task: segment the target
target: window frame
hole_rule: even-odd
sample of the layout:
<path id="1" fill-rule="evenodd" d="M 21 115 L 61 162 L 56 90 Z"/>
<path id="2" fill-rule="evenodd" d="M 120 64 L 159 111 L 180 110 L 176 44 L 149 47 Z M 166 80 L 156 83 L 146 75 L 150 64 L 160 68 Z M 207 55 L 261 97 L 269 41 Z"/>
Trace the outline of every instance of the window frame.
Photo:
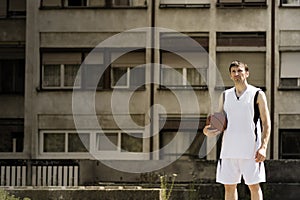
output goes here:
<path id="1" fill-rule="evenodd" d="M 162 65 L 161 64 L 160 71 L 160 89 L 165 89 L 169 88 L 176 89 L 176 88 L 180 89 L 186 89 L 190 88 L 195 89 L 207 89 L 207 84 L 205 84 L 195 85 L 190 83 L 190 85 L 188 85 L 188 74 L 187 70 L 190 69 L 194 69 L 197 71 L 201 81 L 202 82 L 207 83 L 203 80 L 202 76 L 198 70 L 199 68 L 195 69 L 197 68 L 183 67 L 179 68 L 167 67 L 167 68 Z M 176 70 L 178 69 L 182 69 L 182 75 L 181 84 L 177 85 L 167 85 L 163 83 L 163 78 L 161 78 L 165 75 L 163 75 L 164 71 L 163 69 L 172 69 Z M 206 73 L 207 75 L 208 68 L 204 68 L 202 69 L 206 69 Z"/>
<path id="2" fill-rule="evenodd" d="M 5 15 L 1 16 L 0 17 L 1 18 L 25 18 L 26 16 L 26 8 L 27 0 L 4 0 L 6 1 L 6 5 L 4 5 L 6 9 L 2 9 L 5 10 Z M 20 2 L 18 1 L 24 1 L 23 4 L 24 5 L 23 9 L 24 9 L 23 11 L 11 10 L 11 6 L 10 3 L 14 1 Z"/>
<path id="3" fill-rule="evenodd" d="M 209 34 L 206 32 L 199 32 L 187 33 L 184 35 L 176 33 L 168 32 L 161 32 L 160 35 L 160 44 L 161 48 L 159 52 L 160 65 L 159 70 L 159 89 L 166 89 L 170 88 L 177 89 L 186 89 L 207 90 L 208 88 L 208 82 L 209 60 Z M 181 85 L 168 85 L 164 86 L 162 83 L 162 73 L 163 65 L 168 65 L 168 63 L 163 63 L 163 54 L 169 54 L 167 53 L 173 54 L 179 57 L 184 60 L 181 56 L 176 54 L 176 52 L 184 54 L 187 53 L 203 53 L 207 55 L 206 65 L 203 67 L 199 66 L 195 67 L 190 63 L 183 64 L 179 67 L 173 67 L 176 68 L 186 68 L 185 72 L 187 68 L 195 68 L 200 76 L 201 84 L 199 85 L 192 85 L 187 86 L 183 80 Z M 206 69 L 206 77 L 202 77 L 202 75 L 198 70 L 200 69 Z M 181 45 L 187 43 L 187 46 Z M 188 80 L 186 75 L 184 79 Z"/>
<path id="4" fill-rule="evenodd" d="M 190 131 L 196 131 L 190 128 L 196 125 L 193 123 L 198 123 L 197 133 L 196 134 L 191 144 L 186 151 L 186 152 L 182 153 L 179 159 L 192 159 L 196 160 L 201 159 L 207 159 L 207 157 L 199 158 L 199 152 L 197 152 L 197 155 L 192 154 L 192 152 L 188 152 L 196 148 L 193 144 L 196 145 L 201 138 L 203 139 L 203 144 L 205 148 L 205 152 L 206 150 L 206 142 L 205 137 L 203 134 L 203 129 L 206 123 L 206 117 L 204 116 L 190 117 L 179 118 L 181 117 L 176 117 L 160 116 L 159 123 L 160 128 L 159 137 L 159 149 L 163 148 L 162 143 L 163 138 L 162 138 L 164 133 L 167 134 L 173 131 L 176 135 L 177 134 L 179 126 L 180 125 L 182 129 L 181 132 L 187 133 Z M 161 154 L 160 156 L 159 154 L 159 160 L 164 160 L 164 159 Z M 177 156 L 181 153 L 177 154 L 176 153 L 172 154 L 169 155 L 173 156 Z M 201 145 L 200 147 L 199 151 L 201 149 Z"/>
<path id="5" fill-rule="evenodd" d="M 145 130 L 119 130 L 115 129 L 103 130 L 100 131 L 96 130 L 66 130 L 62 129 L 48 130 L 39 130 L 39 144 L 38 146 L 40 158 L 65 158 L 67 157 L 71 159 L 77 158 L 95 158 L 95 156 L 105 160 L 145 160 L 149 159 L 149 153 L 145 153 L 146 138 L 144 138 Z M 68 135 L 71 134 L 77 134 L 75 133 L 82 134 L 89 134 L 89 147 L 88 151 L 84 152 L 76 152 L 72 151 L 72 152 L 68 151 Z M 128 133 L 137 134 L 141 134 L 142 142 L 142 152 L 130 152 L 122 151 L 121 148 L 122 140 L 121 142 L 122 134 L 127 134 Z M 58 134 L 56 133 L 64 135 L 65 140 L 64 145 L 64 152 L 45 152 L 44 149 L 45 148 L 44 143 L 45 139 L 44 135 L 47 134 Z M 118 143 L 117 150 L 109 151 L 104 151 L 98 150 L 98 134 L 102 134 L 105 133 L 118 133 Z"/>
<path id="6" fill-rule="evenodd" d="M 296 53 L 300 55 L 300 50 L 296 50 L 298 51 L 280 51 L 280 66 L 279 71 L 280 69 L 279 78 L 279 84 L 278 89 L 281 90 L 300 90 L 300 74 L 299 77 L 283 77 L 282 75 L 282 71 L 284 66 L 282 65 L 285 64 L 281 61 L 283 61 L 283 54 L 294 53 Z M 291 81 L 297 83 L 295 84 L 290 85 L 287 83 Z"/>
<path id="7" fill-rule="evenodd" d="M 128 89 L 145 90 L 146 72 L 145 66 L 146 60 L 146 49 L 134 48 L 130 49 L 118 48 L 100 48 L 94 50 L 100 52 L 104 63 L 95 64 L 94 61 L 88 62 L 85 60 L 88 56 L 94 49 L 89 49 L 55 48 L 40 48 L 40 82 L 39 86 L 38 91 L 43 91 L 66 90 L 94 90 L 95 88 L 88 84 L 86 77 L 88 68 L 90 66 L 94 66 L 99 67 L 99 70 L 106 68 L 102 74 L 102 76 L 99 81 L 96 91 L 104 91 L 116 89 Z M 80 86 L 72 87 L 74 86 L 64 86 L 64 70 L 64 65 L 69 65 L 60 63 L 60 86 L 44 86 L 44 71 L 43 56 L 48 53 L 66 54 L 71 53 L 80 53 L 81 55 L 81 69 Z M 143 66 L 137 66 L 139 67 L 143 67 L 143 83 L 141 87 L 136 88 L 134 83 L 131 82 L 130 71 L 134 66 L 135 68 L 136 63 L 113 63 L 116 61 L 111 58 L 114 53 L 119 53 L 126 50 L 129 53 L 142 52 L 143 57 L 141 57 L 145 63 L 142 63 Z M 129 68 L 129 73 L 126 74 L 130 77 L 127 81 L 127 85 L 123 87 L 113 87 L 112 82 L 112 65 L 118 66 L 122 67 L 125 66 Z M 49 65 L 53 65 L 50 62 Z"/>
<path id="8" fill-rule="evenodd" d="M 1 120 L 0 118 L 0 123 L 1 129 L 5 127 L 5 130 L 9 130 L 8 132 L 10 133 L 11 137 L 11 141 L 12 147 L 11 145 L 12 151 L 2 151 L 1 150 L 0 155 L 15 154 L 22 154 L 24 153 L 25 143 L 25 139 L 24 141 L 25 136 L 24 127 L 24 119 L 22 118 L 2 118 Z M 17 138 L 12 137 L 13 134 L 21 134 L 21 138 L 20 136 L 19 139 L 22 138 L 21 140 L 22 146 L 21 145 L 22 151 L 17 151 L 18 146 L 17 148 L 18 143 Z"/>
<path id="9" fill-rule="evenodd" d="M 267 53 L 266 44 L 266 32 L 254 32 L 216 32 L 216 65 L 220 65 L 219 60 L 221 60 L 219 57 L 220 54 L 245 54 L 249 53 L 254 54 L 264 54 L 264 63 L 261 64 L 264 66 L 264 72 L 266 73 L 266 51 Z M 216 78 L 216 89 L 227 89 L 233 86 L 232 80 L 227 84 L 227 82 L 224 86 L 217 81 L 221 81 Z M 256 84 L 254 82 L 250 83 L 254 85 L 265 91 L 266 89 L 265 75 L 264 73 L 263 84 L 265 85 Z M 223 74 L 219 68 L 220 66 L 217 66 L 223 78 L 224 76 L 229 80 L 229 75 L 228 69 L 229 65 L 232 60 L 228 61 L 228 67 L 224 68 L 227 74 Z M 251 76 L 251 68 L 250 71 L 250 79 L 255 76 Z M 250 63 L 247 63 L 247 61 L 243 61 L 245 62 L 251 67 Z M 236 57 L 232 59 L 237 59 Z"/>
<path id="10" fill-rule="evenodd" d="M 113 89 L 126 89 L 130 88 L 130 80 L 131 76 L 130 71 L 132 67 L 133 66 L 118 64 L 112 64 L 110 70 L 111 81 L 110 86 Z M 113 85 L 117 83 L 118 83 L 118 79 L 115 83 L 114 80 L 114 74 L 113 69 L 115 68 L 125 68 L 126 70 L 126 85 Z M 124 76 L 123 74 L 122 78 Z"/>
<path id="11" fill-rule="evenodd" d="M 299 134 L 299 138 L 300 136 L 300 129 L 279 129 L 279 159 L 300 159 L 300 152 L 298 153 L 283 153 L 283 135 L 286 134 L 287 134 L 287 135 L 291 133 L 295 134 Z M 299 158 L 294 158 L 292 157 L 294 156 L 298 157 Z M 291 157 L 289 156 L 293 156 Z M 300 139 L 299 140 L 300 142 Z M 291 158 L 288 158 L 289 157 Z"/>
<path id="12" fill-rule="evenodd" d="M 6 74 L 4 77 L 0 76 L 0 94 L 9 94 L 9 95 L 13 94 L 17 94 L 24 95 L 25 93 L 25 59 L 0 59 L 0 70 L 6 70 L 7 69 L 3 69 L 7 67 L 8 66 L 1 65 L 6 61 L 11 61 L 12 66 L 8 67 L 12 70 L 12 77 L 10 77 Z M 10 86 L 11 86 L 8 91 L 4 91 L 8 88 L 4 86 L 2 86 L 2 80 L 3 82 L 7 82 L 9 81 Z M 21 80 L 20 80 L 18 75 L 22 75 Z M 3 78 L 4 80 L 1 79 Z"/>
<path id="13" fill-rule="evenodd" d="M 66 65 L 69 65 L 67 64 L 60 64 L 60 86 L 44 86 L 43 83 L 45 82 L 43 81 L 41 82 L 42 86 L 41 84 L 42 89 L 46 90 L 57 89 L 78 89 L 81 87 L 79 86 L 74 86 L 76 87 L 70 86 L 65 86 L 65 69 Z M 42 75 L 44 81 L 44 79 L 44 70 L 45 66 L 43 63 L 42 68 Z M 79 67 L 80 69 L 80 66 Z"/>
<path id="14" fill-rule="evenodd" d="M 135 130 L 125 130 L 127 131 L 121 130 L 106 130 L 99 132 L 98 130 L 96 133 L 96 152 L 100 154 L 110 154 L 119 153 L 123 154 L 130 153 L 143 153 L 144 151 L 144 145 L 145 141 L 143 137 L 144 133 L 143 131 Z M 131 134 L 140 134 L 142 139 L 142 151 L 140 152 L 130 152 L 122 151 L 122 146 L 121 148 L 122 142 L 122 134 L 127 134 L 128 131 Z M 116 150 L 99 150 L 99 134 L 108 134 L 112 133 L 116 133 L 117 135 L 117 146 Z"/>
<path id="15" fill-rule="evenodd" d="M 290 0 L 280 0 L 280 7 L 285 8 L 300 8 L 300 0 L 294 0 L 292 1 L 296 1 L 299 3 L 295 4 L 292 4 L 286 3 Z"/>
<path id="16" fill-rule="evenodd" d="M 85 131 L 81 130 L 82 131 L 72 130 L 41 130 L 39 136 L 40 134 L 40 139 L 39 152 L 46 155 L 49 154 L 49 155 L 54 154 L 64 154 L 62 155 L 69 154 L 87 154 L 89 153 L 89 149 L 86 150 L 88 151 L 80 152 L 69 151 L 68 147 L 69 143 L 69 137 L 68 139 L 69 134 L 86 134 L 90 135 L 90 132 Z M 45 138 L 45 134 L 60 134 L 64 135 L 64 151 L 58 152 L 44 151 L 45 145 L 44 147 Z M 89 140 L 89 148 L 91 148 L 91 140 Z M 90 136 L 89 137 L 90 139 Z"/>

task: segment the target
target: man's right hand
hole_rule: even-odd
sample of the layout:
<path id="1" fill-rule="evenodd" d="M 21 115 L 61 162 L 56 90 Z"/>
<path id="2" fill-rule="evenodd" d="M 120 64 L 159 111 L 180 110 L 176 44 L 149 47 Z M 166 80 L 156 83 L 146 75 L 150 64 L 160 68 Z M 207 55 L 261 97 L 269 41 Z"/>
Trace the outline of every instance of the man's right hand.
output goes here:
<path id="1" fill-rule="evenodd" d="M 203 130 L 203 132 L 206 136 L 210 137 L 219 135 L 221 132 L 217 129 L 211 129 L 211 125 L 206 125 Z"/>

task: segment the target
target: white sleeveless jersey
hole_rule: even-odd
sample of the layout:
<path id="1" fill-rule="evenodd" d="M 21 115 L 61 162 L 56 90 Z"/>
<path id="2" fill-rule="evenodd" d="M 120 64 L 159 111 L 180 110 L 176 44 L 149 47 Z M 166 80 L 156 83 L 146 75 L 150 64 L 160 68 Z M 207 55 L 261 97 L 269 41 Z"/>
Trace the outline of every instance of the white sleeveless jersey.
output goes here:
<path id="1" fill-rule="evenodd" d="M 261 130 L 260 121 L 259 119 L 256 125 L 254 122 L 254 101 L 255 93 L 260 89 L 255 87 L 251 85 L 248 85 L 246 91 L 238 98 L 237 98 L 234 87 L 225 91 L 225 95 L 224 110 L 226 112 L 228 121 L 227 128 L 224 132 L 223 137 L 220 158 L 250 159 L 255 157 L 256 150 L 260 147 L 261 143 Z"/>

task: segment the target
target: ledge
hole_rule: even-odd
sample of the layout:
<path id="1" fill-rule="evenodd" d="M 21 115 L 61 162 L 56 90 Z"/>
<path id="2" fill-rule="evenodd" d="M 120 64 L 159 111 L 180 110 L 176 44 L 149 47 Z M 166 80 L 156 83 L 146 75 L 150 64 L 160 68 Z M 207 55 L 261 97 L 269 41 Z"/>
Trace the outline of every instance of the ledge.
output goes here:
<path id="1" fill-rule="evenodd" d="M 173 4 L 169 3 L 171 4 L 161 4 L 160 3 L 159 8 L 210 8 L 210 4 L 209 3 L 205 4 Z"/>
<path id="2" fill-rule="evenodd" d="M 298 86 L 288 86 L 290 87 L 284 86 L 279 86 L 278 89 L 280 91 L 299 91 L 300 89 L 300 87 Z"/>

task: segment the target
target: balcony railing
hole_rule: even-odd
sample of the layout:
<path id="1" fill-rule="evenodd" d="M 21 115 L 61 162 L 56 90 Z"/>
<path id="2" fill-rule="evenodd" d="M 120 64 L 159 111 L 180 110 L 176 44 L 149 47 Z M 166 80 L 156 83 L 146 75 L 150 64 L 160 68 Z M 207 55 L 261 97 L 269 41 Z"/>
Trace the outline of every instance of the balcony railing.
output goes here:
<path id="1" fill-rule="evenodd" d="M 79 186 L 79 164 L 74 161 L 70 160 L 34 160 L 30 161 L 24 160 L 0 160 L 0 186 L 55 186 Z M 27 182 L 30 181 L 31 183 Z"/>

